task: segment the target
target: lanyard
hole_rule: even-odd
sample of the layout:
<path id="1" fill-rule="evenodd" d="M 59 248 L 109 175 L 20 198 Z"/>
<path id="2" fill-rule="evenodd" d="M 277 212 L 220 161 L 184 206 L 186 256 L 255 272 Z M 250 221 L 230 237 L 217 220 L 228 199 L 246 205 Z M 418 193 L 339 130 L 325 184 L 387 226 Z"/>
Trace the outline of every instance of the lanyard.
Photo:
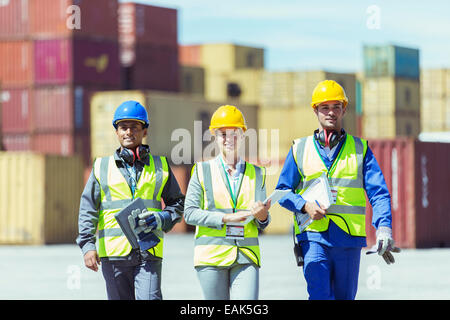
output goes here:
<path id="1" fill-rule="evenodd" d="M 234 196 L 233 188 L 231 188 L 231 185 L 228 177 L 228 173 L 225 168 L 224 163 L 222 158 L 220 158 L 223 170 L 224 170 L 225 175 L 229 190 L 230 191 L 230 195 L 232 199 L 233 205 L 233 209 L 237 208 L 236 207 L 237 200 L 235 194 Z"/>

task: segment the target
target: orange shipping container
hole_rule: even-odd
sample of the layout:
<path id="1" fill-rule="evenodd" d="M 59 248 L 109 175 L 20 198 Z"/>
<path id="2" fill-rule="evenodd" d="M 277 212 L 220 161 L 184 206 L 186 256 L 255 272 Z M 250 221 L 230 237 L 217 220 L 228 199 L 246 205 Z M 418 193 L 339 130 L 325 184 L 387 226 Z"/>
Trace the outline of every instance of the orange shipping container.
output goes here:
<path id="1" fill-rule="evenodd" d="M 201 61 L 202 59 L 201 50 L 201 46 L 199 45 L 180 45 L 179 48 L 179 61 L 180 65 L 195 66 L 200 66 L 202 65 Z"/>
<path id="2" fill-rule="evenodd" d="M 4 87 L 27 86 L 33 84 L 33 43 L 30 41 L 5 41 L 0 43 L 0 82 Z"/>

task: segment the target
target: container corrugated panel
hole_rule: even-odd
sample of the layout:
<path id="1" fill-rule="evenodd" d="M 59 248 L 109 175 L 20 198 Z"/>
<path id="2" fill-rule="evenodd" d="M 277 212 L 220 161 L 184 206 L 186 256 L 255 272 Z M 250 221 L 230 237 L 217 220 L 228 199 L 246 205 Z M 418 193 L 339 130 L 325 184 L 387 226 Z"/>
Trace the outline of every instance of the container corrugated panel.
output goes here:
<path id="1" fill-rule="evenodd" d="M 31 150 L 31 138 L 30 134 L 26 133 L 18 134 L 9 134 L 3 133 L 2 137 L 3 147 L 5 151 L 26 151 Z"/>
<path id="2" fill-rule="evenodd" d="M 51 154 L 67 156 L 74 154 L 74 135 L 71 133 L 37 133 L 32 135 L 32 150 L 36 152 L 47 154 Z"/>
<path id="3" fill-rule="evenodd" d="M 202 96 L 204 95 L 205 87 L 205 75 L 204 68 L 200 67 L 190 66 L 186 66 L 180 65 L 180 92 L 185 93 L 194 94 Z"/>
<path id="4" fill-rule="evenodd" d="M 179 45 L 179 62 L 181 65 L 202 67 L 202 56 L 201 45 Z"/>
<path id="5" fill-rule="evenodd" d="M 132 67 L 131 76 L 131 89 L 153 90 L 174 91 L 179 91 L 179 77 L 180 75 L 178 59 L 178 48 L 176 47 L 150 45 L 146 44 L 137 44 L 135 48 L 136 55 L 136 59 L 135 63 Z"/>
<path id="6" fill-rule="evenodd" d="M 393 235 L 397 245 L 404 248 L 418 248 L 450 246 L 450 222 L 447 216 L 447 209 L 450 203 L 447 190 L 444 186 L 450 181 L 450 171 L 441 169 L 446 167 L 450 159 L 450 144 L 446 143 L 419 142 L 411 139 L 397 139 L 393 140 L 370 140 L 369 144 L 381 168 L 391 195 L 393 226 Z M 370 205 L 367 206 L 366 225 L 368 246 L 375 244 L 375 233 L 374 228 L 370 227 L 372 216 Z"/>
<path id="7" fill-rule="evenodd" d="M 72 243 L 77 235 L 77 221 L 80 195 L 83 188 L 83 165 L 78 157 L 64 157 L 46 156 L 29 153 L 3 152 L 0 155 L 0 169 L 3 185 L 0 197 L 0 244 L 35 244 L 58 243 Z"/>
<path id="8" fill-rule="evenodd" d="M 4 39 L 9 40 L 15 38 L 22 38 L 26 36 L 29 32 L 29 11 L 28 0 L 8 0 L 0 2 L 0 39 Z"/>
<path id="9" fill-rule="evenodd" d="M 141 43 L 168 46 L 178 46 L 177 17 L 177 10 L 173 9 L 134 3 L 119 3 L 119 31 L 120 41 L 126 44 Z"/>
<path id="10" fill-rule="evenodd" d="M 254 68 L 243 68 L 235 71 L 231 73 L 227 78 L 227 83 L 237 83 L 241 90 L 241 94 L 238 99 L 239 103 L 250 104 L 259 104 L 260 99 L 261 83 L 263 70 Z"/>
<path id="11" fill-rule="evenodd" d="M 365 77 L 369 78 L 376 77 L 394 77 L 415 79 L 419 79 L 420 75 L 419 62 L 419 50 L 411 48 L 407 48 L 391 45 L 386 45 L 384 46 L 364 46 L 364 69 Z"/>
<path id="12" fill-rule="evenodd" d="M 295 74 L 292 72 L 273 72 L 265 71 L 262 76 L 260 94 L 260 104 L 262 108 L 290 108 L 294 106 L 294 78 Z"/>
<path id="13" fill-rule="evenodd" d="M 118 38 L 118 0 L 98 0 L 94 1 L 86 0 L 29 0 L 30 28 L 30 32 L 33 38 L 47 39 L 70 36 L 107 38 L 117 40 Z"/>
<path id="14" fill-rule="evenodd" d="M 63 39 L 41 40 L 35 42 L 35 53 L 34 57 L 35 65 L 35 82 L 40 85 L 69 84 L 92 85 L 98 86 L 103 85 L 119 89 L 120 83 L 119 49 L 117 41 L 98 40 L 88 39 L 76 39 L 67 38 Z"/>
<path id="15" fill-rule="evenodd" d="M 31 85 L 33 82 L 33 43 L 30 41 L 4 41 L 0 43 L 0 81 L 3 86 L 16 86 L 21 87 Z"/>
<path id="16" fill-rule="evenodd" d="M 403 248 L 411 247 L 415 247 L 415 220 L 414 203 L 415 199 L 414 186 L 414 161 L 413 156 L 414 148 L 412 140 L 404 139 L 398 139 L 394 140 L 369 140 L 369 145 L 375 156 L 379 164 L 382 171 L 391 196 L 391 201 L 393 236 L 397 245 Z M 375 228 L 372 227 L 372 209 L 368 201 L 367 203 L 366 216 L 366 223 L 367 243 L 369 247 L 376 243 Z"/>
<path id="17" fill-rule="evenodd" d="M 0 93 L 0 101 L 2 105 L 2 131 L 5 133 L 27 133 L 30 131 L 32 124 L 32 114 L 34 98 L 34 90 L 28 87 L 26 88 L 4 88 Z"/>
<path id="18" fill-rule="evenodd" d="M 450 219 L 448 219 L 448 209 L 450 206 L 450 199 L 447 186 L 450 181 L 450 171 L 446 169 L 450 160 L 450 143 L 442 143 L 420 142 L 416 141 L 414 154 L 415 164 L 415 186 L 416 190 L 415 194 L 416 242 L 416 247 L 422 248 L 429 247 L 450 247 Z"/>

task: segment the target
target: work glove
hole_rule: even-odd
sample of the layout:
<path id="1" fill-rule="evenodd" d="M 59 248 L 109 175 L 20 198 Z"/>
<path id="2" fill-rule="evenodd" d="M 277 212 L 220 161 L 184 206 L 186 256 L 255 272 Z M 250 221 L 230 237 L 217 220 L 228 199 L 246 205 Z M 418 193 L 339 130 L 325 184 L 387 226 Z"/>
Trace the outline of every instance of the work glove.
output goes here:
<path id="1" fill-rule="evenodd" d="M 160 241 L 158 237 L 151 231 L 156 230 L 160 230 L 162 223 L 159 213 L 155 212 L 151 212 L 146 210 L 134 209 L 128 217 L 128 220 L 131 228 L 136 236 L 139 245 L 142 250 L 147 250 L 157 245 Z"/>
<path id="2" fill-rule="evenodd" d="M 380 254 L 387 264 L 394 264 L 395 260 L 392 254 L 392 252 L 398 253 L 401 252 L 400 248 L 395 247 L 393 238 L 392 237 L 392 232 L 391 228 L 387 227 L 379 227 L 376 233 L 377 238 L 376 239 L 376 243 L 373 249 L 367 252 L 366 254 L 369 254 L 377 252 L 379 256 Z"/>

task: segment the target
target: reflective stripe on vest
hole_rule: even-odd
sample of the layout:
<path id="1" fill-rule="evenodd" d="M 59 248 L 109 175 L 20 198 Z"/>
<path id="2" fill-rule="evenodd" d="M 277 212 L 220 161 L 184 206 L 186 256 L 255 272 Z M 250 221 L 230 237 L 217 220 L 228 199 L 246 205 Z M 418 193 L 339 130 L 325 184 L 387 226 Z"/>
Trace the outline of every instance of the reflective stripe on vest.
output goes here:
<path id="1" fill-rule="evenodd" d="M 237 196 L 236 203 L 233 201 L 226 178 L 226 174 L 217 162 L 217 158 L 209 161 L 197 163 L 197 172 L 200 183 L 203 189 L 203 196 L 202 209 L 229 214 L 242 210 L 250 210 L 255 201 L 261 199 L 256 199 L 258 188 L 264 187 L 265 173 L 265 169 L 261 167 L 255 166 L 246 162 L 245 169 L 240 185 L 235 193 Z M 244 239 L 240 240 L 226 239 L 226 224 L 220 230 L 203 226 L 197 226 L 195 236 L 194 265 L 228 266 L 234 263 L 237 257 L 238 249 L 248 256 L 256 265 L 260 266 L 260 252 L 258 240 L 258 230 L 256 221 L 254 220 L 245 225 L 244 230 Z"/>
<path id="2" fill-rule="evenodd" d="M 293 146 L 293 153 L 297 166 L 299 172 L 302 178 L 300 183 L 296 189 L 296 193 L 301 194 L 319 177 L 325 172 L 327 174 L 329 181 L 331 187 L 337 189 L 337 194 L 336 203 L 331 206 L 327 211 L 326 217 L 315 221 L 308 226 L 304 231 L 309 231 L 322 232 L 328 230 L 330 219 L 347 233 L 353 236 L 366 236 L 365 229 L 365 213 L 366 201 L 364 188 L 363 165 L 364 158 L 367 148 L 367 141 L 347 134 L 347 136 L 341 149 L 329 171 L 324 163 L 314 142 L 313 136 L 308 137 L 295 140 Z M 297 223 L 294 221 L 296 235 L 300 233 Z"/>
<path id="3" fill-rule="evenodd" d="M 101 187 L 101 199 L 98 225 L 99 257 L 110 257 L 125 256 L 129 254 L 132 248 L 126 237 L 123 233 L 114 216 L 119 211 L 133 201 L 133 196 L 130 188 L 124 177 L 116 165 L 114 156 L 96 159 L 94 166 L 94 174 Z M 168 164 L 165 157 L 153 156 L 149 156 L 149 165 L 145 165 L 142 172 L 136 187 L 134 198 L 142 198 L 149 211 L 161 211 L 161 194 L 168 178 Z M 150 254 L 162 258 L 163 254 L 163 232 L 158 230 L 155 233 L 161 240 L 158 245 L 153 248 L 149 249 Z"/>

